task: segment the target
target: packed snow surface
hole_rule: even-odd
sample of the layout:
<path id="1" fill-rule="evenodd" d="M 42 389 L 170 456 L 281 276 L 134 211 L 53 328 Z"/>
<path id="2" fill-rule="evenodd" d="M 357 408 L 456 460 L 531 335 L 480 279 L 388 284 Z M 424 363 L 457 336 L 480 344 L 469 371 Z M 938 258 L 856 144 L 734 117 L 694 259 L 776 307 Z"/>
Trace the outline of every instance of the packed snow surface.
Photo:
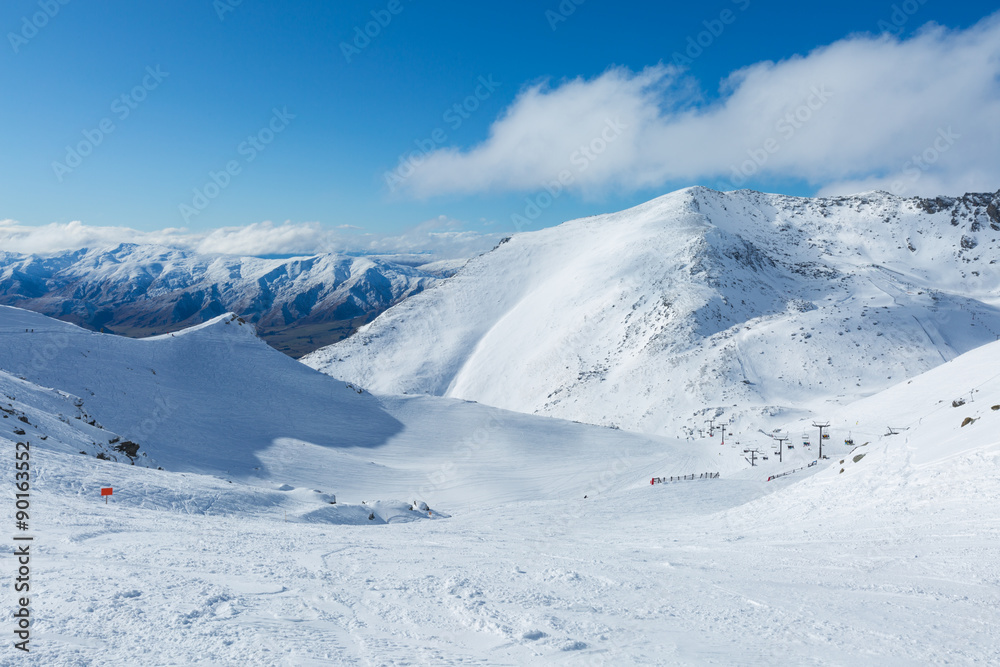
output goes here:
<path id="1" fill-rule="evenodd" d="M 33 665 L 176 664 L 287 665 L 561 664 L 572 665 L 689 664 L 994 664 L 1000 661 L 1000 527 L 995 510 L 1000 497 L 1000 343 L 985 345 L 877 394 L 828 410 L 831 435 L 817 464 L 819 437 L 810 420 L 779 424 L 794 440 L 779 462 L 767 435 L 748 429 L 726 437 L 673 439 L 512 412 L 462 400 L 425 396 L 379 397 L 297 363 L 263 344 L 246 324 L 229 314 L 175 335 L 139 340 L 94 333 L 23 310 L 0 307 L 0 442 L 9 463 L 0 467 L 4 489 L 13 489 L 15 443 L 31 445 L 31 530 L 15 531 L 13 494 L 6 494 L 7 552 L 13 535 L 32 535 L 30 654 L 13 649 L 14 591 L 5 586 L 6 636 L 0 663 Z M 720 477 L 651 485 L 650 478 L 720 472 Z M 750 468 L 745 448 L 769 457 Z M 107 505 L 98 492 L 106 485 L 115 489 Z M 15 576 L 11 558 L 4 558 L 7 582 Z"/>

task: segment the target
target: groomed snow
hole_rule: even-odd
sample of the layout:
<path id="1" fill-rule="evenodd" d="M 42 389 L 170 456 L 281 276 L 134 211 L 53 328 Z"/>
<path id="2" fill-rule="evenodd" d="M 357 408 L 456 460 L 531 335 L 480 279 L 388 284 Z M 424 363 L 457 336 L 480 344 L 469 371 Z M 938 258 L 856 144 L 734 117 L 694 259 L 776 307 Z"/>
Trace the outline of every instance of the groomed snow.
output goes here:
<path id="1" fill-rule="evenodd" d="M 833 433 L 819 465 L 768 483 L 768 476 L 814 461 L 818 442 L 750 469 L 729 440 L 656 438 L 434 397 L 375 397 L 296 363 L 267 347 L 229 316 L 175 336 L 139 341 L 94 334 L 22 310 L 0 308 L 0 443 L 12 462 L 15 441 L 32 442 L 32 652 L 14 652 L 9 633 L 0 663 L 37 665 L 162 664 L 316 665 L 529 664 L 991 664 L 1000 660 L 1000 572 L 995 552 L 998 536 L 1000 397 L 1000 343 L 982 347 L 898 386 L 829 414 Z M 117 435 L 140 443 L 147 461 L 101 461 L 92 455 Z M 721 471 L 719 478 L 650 486 L 650 477 Z M 177 411 L 157 424 L 141 426 L 157 398 Z M 766 449 L 768 438 L 748 431 L 733 437 Z M 1 467 L 5 489 L 13 484 L 13 464 Z M 97 490 L 110 484 L 116 491 L 106 506 Z M 13 502 L 7 502 L 8 534 L 13 533 Z M 795 434 L 805 425 L 789 421 L 784 429 Z M 909 429 L 883 438 L 886 426 Z M 843 445 L 849 432 L 858 447 Z"/>

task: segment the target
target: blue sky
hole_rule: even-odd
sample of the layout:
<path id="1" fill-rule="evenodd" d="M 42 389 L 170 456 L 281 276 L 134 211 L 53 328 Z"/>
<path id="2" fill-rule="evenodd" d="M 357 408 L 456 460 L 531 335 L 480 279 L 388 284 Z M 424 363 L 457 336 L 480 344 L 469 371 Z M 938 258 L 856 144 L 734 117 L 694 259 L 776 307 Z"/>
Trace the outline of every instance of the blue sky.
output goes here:
<path id="1" fill-rule="evenodd" d="M 0 112 L 0 217 L 29 227 L 80 221 L 86 226 L 158 230 L 182 227 L 195 234 L 271 221 L 323 230 L 353 227 L 388 236 L 436 228 L 500 234 L 546 226 L 579 216 L 617 210 L 694 183 L 727 190 L 738 186 L 804 195 L 895 183 L 908 195 L 1000 185 L 1000 178 L 974 145 L 995 142 L 988 116 L 965 118 L 961 104 L 991 105 L 999 99 L 992 41 L 994 2 L 766 3 L 756 0 L 718 0 L 712 3 L 585 2 L 433 3 L 418 0 L 270 3 L 257 0 L 183 0 L 168 2 L 9 0 L 0 9 L 0 89 L 6 93 Z M 920 87 L 928 97 L 945 85 L 954 101 L 936 115 L 914 111 L 923 99 L 877 95 L 894 72 L 925 58 L 943 69 L 915 65 L 907 91 Z M 776 130 L 783 114 L 797 111 L 817 119 L 791 137 Z M 937 156 L 931 166 L 907 161 L 938 140 Z M 557 183 L 564 162 L 569 174 L 563 188 L 543 195 L 545 182 Z M 594 143 L 603 153 L 581 158 L 572 147 Z M 887 139 L 890 149 L 856 131 L 860 125 Z M 944 65 L 972 68 L 955 83 Z M 885 124 L 859 113 L 870 101 Z M 829 80 L 838 83 L 827 94 L 809 92 Z M 861 74 L 867 89 L 847 91 Z M 784 106 L 764 111 L 762 98 Z M 420 165 L 399 162 L 408 152 Z M 707 146 L 716 136 L 726 147 Z"/>

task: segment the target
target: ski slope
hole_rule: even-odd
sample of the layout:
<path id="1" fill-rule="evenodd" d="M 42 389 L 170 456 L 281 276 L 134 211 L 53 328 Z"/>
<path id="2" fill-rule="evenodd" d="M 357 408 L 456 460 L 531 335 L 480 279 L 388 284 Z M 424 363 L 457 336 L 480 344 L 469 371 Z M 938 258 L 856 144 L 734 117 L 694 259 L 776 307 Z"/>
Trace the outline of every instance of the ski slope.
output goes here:
<path id="1" fill-rule="evenodd" d="M 457 275 L 391 308 L 351 338 L 304 357 L 304 363 L 379 393 L 418 393 L 469 399 L 503 408 L 663 435 L 689 437 L 713 417 L 734 420 L 740 428 L 780 423 L 867 396 L 997 338 L 1000 333 L 997 195 L 972 194 L 956 199 L 904 199 L 882 192 L 826 199 L 795 198 L 748 191 L 722 192 L 690 187 L 622 212 L 570 221 L 553 228 L 516 235 L 491 252 L 470 261 Z"/>
<path id="2" fill-rule="evenodd" d="M 987 345 L 828 415 L 833 434 L 819 465 L 768 483 L 768 476 L 815 460 L 816 443 L 751 469 L 734 443 L 769 445 L 768 437 L 749 429 L 726 438 L 675 440 L 505 411 L 459 400 L 425 396 L 376 397 L 299 364 L 264 345 L 229 315 L 176 335 L 138 341 L 96 334 L 19 309 L 0 308 L 0 444 L 11 460 L 15 442 L 30 441 L 32 456 L 32 651 L 25 655 L 4 643 L 0 663 L 37 665 L 168 664 L 310 665 L 537 664 L 990 664 L 1000 660 L 996 501 L 999 497 L 1000 344 Z M 650 486 L 648 478 L 719 470 L 721 478 Z M 158 399 L 176 411 L 151 428 L 147 406 Z M 141 444 L 135 465 L 110 443 L 116 437 Z M 1 466 L 4 489 L 13 485 L 13 466 Z M 97 493 L 103 485 L 116 489 L 107 505 Z M 793 434 L 808 426 L 791 420 L 780 427 Z M 882 437 L 887 424 L 906 431 Z M 850 432 L 858 447 L 842 444 Z"/>
<path id="3" fill-rule="evenodd" d="M 0 368 L 35 384 L 67 392 L 110 433 L 139 444 L 142 452 L 168 471 L 207 473 L 231 480 L 315 487 L 363 499 L 374 494 L 409 494 L 424 490 L 422 501 L 459 503 L 503 502 L 513 497 L 553 497 L 583 489 L 572 482 L 581 471 L 598 470 L 616 453 L 631 452 L 641 459 L 670 459 L 668 475 L 718 465 L 716 452 L 689 449 L 676 441 L 507 412 L 469 402 L 418 397 L 377 397 L 315 371 L 267 347 L 241 319 L 228 314 L 175 334 L 139 339 L 95 333 L 24 310 L 0 306 Z M 529 458 L 534 462 L 513 484 L 507 477 L 510 470 Z M 557 474 L 572 459 L 568 475 Z"/>

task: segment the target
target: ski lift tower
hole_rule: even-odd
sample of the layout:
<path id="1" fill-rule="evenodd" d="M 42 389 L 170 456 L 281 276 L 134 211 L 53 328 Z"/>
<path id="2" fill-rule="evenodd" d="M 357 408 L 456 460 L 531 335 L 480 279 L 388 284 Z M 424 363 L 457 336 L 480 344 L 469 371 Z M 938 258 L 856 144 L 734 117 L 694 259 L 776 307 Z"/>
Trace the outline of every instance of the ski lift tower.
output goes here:
<path id="1" fill-rule="evenodd" d="M 778 452 L 779 456 L 779 463 L 783 461 L 783 442 L 789 439 L 787 435 L 782 436 L 779 434 L 775 434 L 774 438 L 779 444 L 779 448 Z"/>
<path id="2" fill-rule="evenodd" d="M 819 446 L 819 458 L 821 461 L 823 457 L 822 453 L 823 435 L 823 429 L 829 428 L 830 422 L 822 423 L 813 422 L 813 426 L 818 428 L 820 433 Z"/>
<path id="3" fill-rule="evenodd" d="M 732 416 L 729 419 L 723 422 L 720 422 L 719 427 L 722 431 L 722 440 L 721 444 L 724 445 L 727 433 L 734 422 Z M 731 432 L 728 433 L 732 437 L 734 434 Z M 735 444 L 737 445 L 740 443 L 736 440 Z"/>

